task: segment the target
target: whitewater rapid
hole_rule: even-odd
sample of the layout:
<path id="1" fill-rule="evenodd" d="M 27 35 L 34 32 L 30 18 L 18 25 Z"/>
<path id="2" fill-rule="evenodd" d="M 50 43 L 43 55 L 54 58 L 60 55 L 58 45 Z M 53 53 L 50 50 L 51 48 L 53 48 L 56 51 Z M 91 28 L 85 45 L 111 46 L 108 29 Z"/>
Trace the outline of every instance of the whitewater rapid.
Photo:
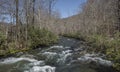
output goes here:
<path id="1" fill-rule="evenodd" d="M 60 42 L 59 44 L 56 44 L 47 48 L 41 49 L 39 49 L 33 50 L 24 54 L 24 53 L 18 56 L 18 55 L 6 58 L 0 60 L 0 72 L 101 72 L 97 70 L 102 70 L 102 72 L 115 72 L 111 70 L 111 66 L 114 64 L 110 61 L 105 59 L 104 56 L 99 55 L 101 54 L 89 53 L 85 53 L 81 54 L 85 49 L 84 45 L 80 44 L 80 46 L 73 46 L 77 43 L 75 42 L 80 42 L 73 39 L 65 38 L 63 38 Z"/>

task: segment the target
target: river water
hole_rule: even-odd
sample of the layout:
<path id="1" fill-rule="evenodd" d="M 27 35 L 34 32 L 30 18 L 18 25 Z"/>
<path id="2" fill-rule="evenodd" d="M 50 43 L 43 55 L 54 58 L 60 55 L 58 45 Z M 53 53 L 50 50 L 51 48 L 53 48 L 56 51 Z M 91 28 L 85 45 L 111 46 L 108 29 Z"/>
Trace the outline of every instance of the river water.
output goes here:
<path id="1" fill-rule="evenodd" d="M 0 72 L 115 72 L 111 67 L 113 63 L 111 61 L 105 60 L 105 56 L 101 54 L 90 53 L 86 53 L 86 49 L 88 48 L 85 44 L 84 42 L 74 39 L 71 38 L 61 37 L 58 43 L 59 44 L 55 44 L 49 47 L 37 48 L 39 49 L 32 50 L 25 53 L 22 53 L 22 52 L 10 57 L 5 58 L 0 60 Z"/>

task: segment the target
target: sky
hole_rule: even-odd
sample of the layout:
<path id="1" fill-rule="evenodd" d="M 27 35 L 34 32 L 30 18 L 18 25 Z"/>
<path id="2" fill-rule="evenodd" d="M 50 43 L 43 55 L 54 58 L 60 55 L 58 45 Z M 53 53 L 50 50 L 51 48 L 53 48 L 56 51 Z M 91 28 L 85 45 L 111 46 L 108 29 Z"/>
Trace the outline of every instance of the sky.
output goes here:
<path id="1" fill-rule="evenodd" d="M 79 8 L 84 2 L 85 4 L 86 0 L 56 0 L 55 6 L 54 6 L 56 11 L 57 10 L 60 12 L 61 18 L 66 18 L 73 15 L 77 14 L 77 12 L 81 9 Z M 8 20 L 4 20 L 8 22 L 10 21 L 10 18 L 7 16 L 6 15 L 7 19 Z"/>
<path id="2" fill-rule="evenodd" d="M 57 9 L 61 14 L 61 18 L 65 18 L 76 14 L 79 10 L 80 5 L 86 2 L 86 0 L 57 0 L 56 4 L 55 5 L 55 9 Z"/>

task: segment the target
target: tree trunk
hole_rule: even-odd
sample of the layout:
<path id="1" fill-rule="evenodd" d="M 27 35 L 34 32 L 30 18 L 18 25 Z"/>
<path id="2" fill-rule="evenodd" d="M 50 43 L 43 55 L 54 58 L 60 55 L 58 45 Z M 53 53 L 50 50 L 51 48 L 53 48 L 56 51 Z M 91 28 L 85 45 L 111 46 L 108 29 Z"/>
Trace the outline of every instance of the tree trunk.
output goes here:
<path id="1" fill-rule="evenodd" d="M 120 33 L 120 0 L 118 0 L 118 30 Z"/>
<path id="2" fill-rule="evenodd" d="M 19 27 L 19 12 L 18 14 L 19 10 L 19 0 L 15 0 L 16 6 L 16 42 L 18 42 L 19 43 L 20 37 L 19 33 L 20 35 L 19 30 L 20 30 Z M 18 47 L 17 44 L 15 45 L 19 48 L 19 44 Z"/>
<path id="3" fill-rule="evenodd" d="M 33 15 L 32 22 L 34 28 L 35 16 L 35 0 L 33 0 Z"/>

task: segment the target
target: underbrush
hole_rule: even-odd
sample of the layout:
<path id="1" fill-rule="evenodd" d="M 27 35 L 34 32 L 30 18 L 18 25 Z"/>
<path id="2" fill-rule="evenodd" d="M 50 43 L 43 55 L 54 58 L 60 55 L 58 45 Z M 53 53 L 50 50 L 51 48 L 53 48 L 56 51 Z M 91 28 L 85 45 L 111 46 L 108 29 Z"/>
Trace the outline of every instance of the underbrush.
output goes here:
<path id="1" fill-rule="evenodd" d="M 48 46 L 57 42 L 58 40 L 58 36 L 46 29 L 39 29 L 35 28 L 37 29 L 30 28 L 28 31 L 28 37 L 27 42 L 24 37 L 24 35 L 22 40 L 22 38 L 19 40 L 18 41 L 14 39 L 15 40 L 8 39 L 10 40 L 7 39 L 5 35 L 1 32 L 0 33 L 0 56 L 5 56 L 10 54 L 14 54 L 18 52 L 22 52 L 28 50 L 39 47 L 40 46 Z M 9 37 L 11 37 L 10 35 Z"/>
<path id="2" fill-rule="evenodd" d="M 41 30 L 37 29 L 33 29 L 35 30 L 31 29 L 29 32 L 29 35 L 30 47 L 34 48 L 38 46 L 47 46 L 51 44 L 56 43 L 58 39 L 58 36 L 51 32 L 46 29 L 39 29 Z"/>

